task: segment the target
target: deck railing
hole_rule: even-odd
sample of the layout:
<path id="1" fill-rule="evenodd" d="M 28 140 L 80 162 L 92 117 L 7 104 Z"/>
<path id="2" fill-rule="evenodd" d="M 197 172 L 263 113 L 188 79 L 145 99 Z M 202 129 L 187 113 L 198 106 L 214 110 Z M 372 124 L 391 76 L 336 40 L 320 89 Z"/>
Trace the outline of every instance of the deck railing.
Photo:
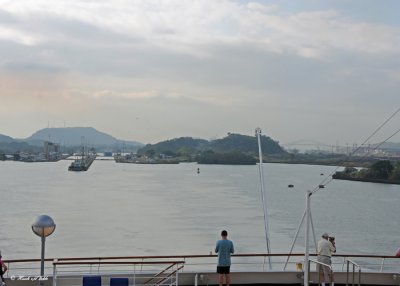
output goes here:
<path id="1" fill-rule="evenodd" d="M 317 265 L 319 269 L 316 273 L 318 277 L 318 285 L 320 285 L 322 281 L 321 281 L 320 277 L 321 277 L 320 273 L 323 273 L 324 281 L 324 282 L 328 282 L 327 280 L 328 280 L 327 278 L 329 278 L 329 281 L 330 285 L 332 283 L 333 275 L 333 271 L 332 266 L 312 259 L 309 259 L 308 262 L 308 276 L 306 277 L 310 277 L 310 269 L 311 263 L 313 263 Z M 325 267 L 329 269 L 329 274 L 326 273 L 323 268 Z M 325 276 L 328 275 L 328 277 Z M 310 282 L 309 280 L 308 282 Z M 315 281 L 314 282 L 315 284 Z"/>
<path id="2" fill-rule="evenodd" d="M 170 255 L 148 256 L 84 257 L 52 258 L 45 259 L 45 272 L 48 276 L 52 274 L 53 267 L 52 263 L 56 260 L 57 266 L 64 262 L 63 271 L 73 273 L 88 271 L 92 272 L 101 270 L 107 272 L 122 272 L 129 269 L 130 265 L 153 270 L 147 262 L 155 261 L 160 262 L 181 261 L 185 262 L 185 268 L 179 271 L 186 272 L 196 272 L 215 271 L 216 259 L 216 255 L 205 254 L 207 255 Z M 232 272 L 249 271 L 269 271 L 267 261 L 268 255 L 272 259 L 273 271 L 282 271 L 286 259 L 290 256 L 288 271 L 302 271 L 301 266 L 299 270 L 298 265 L 304 264 L 304 253 L 296 253 L 292 254 L 282 253 L 276 254 L 234 254 L 232 260 Z M 335 272 L 346 272 L 345 268 L 349 260 L 353 262 L 358 266 L 368 271 L 379 272 L 390 272 L 397 273 L 400 268 L 400 259 L 394 256 L 365 255 L 347 254 L 335 254 L 332 259 L 332 267 Z M 18 275 L 30 275 L 39 273 L 40 259 L 18 259 L 14 260 L 5 260 L 9 270 L 5 275 L 6 279 Z M 119 264 L 113 262 L 128 262 L 125 264 Z M 84 269 L 83 264 L 78 262 L 87 262 Z M 67 262 L 74 262 L 67 265 Z"/>
<path id="3" fill-rule="evenodd" d="M 179 271 L 183 269 L 184 261 L 70 261 L 60 262 L 57 260 L 53 262 L 53 273 L 52 286 L 65 285 L 72 286 L 77 285 L 82 285 L 82 276 L 95 275 L 101 276 L 101 280 L 110 281 L 112 277 L 120 277 L 122 276 L 128 280 L 130 285 L 163 286 L 178 286 L 178 277 Z M 126 266 L 122 271 L 121 266 Z M 94 270 L 92 266 L 97 266 Z M 79 270 L 75 267 L 79 266 Z"/>
<path id="4" fill-rule="evenodd" d="M 349 284 L 349 280 L 350 266 L 351 263 L 352 267 L 352 285 L 354 286 L 355 284 L 355 270 L 357 267 L 358 271 L 358 286 L 362 285 L 361 284 L 361 266 L 349 259 L 347 259 L 347 263 L 346 280 L 346 286 L 350 285 Z M 381 270 L 382 272 L 382 267 Z"/>

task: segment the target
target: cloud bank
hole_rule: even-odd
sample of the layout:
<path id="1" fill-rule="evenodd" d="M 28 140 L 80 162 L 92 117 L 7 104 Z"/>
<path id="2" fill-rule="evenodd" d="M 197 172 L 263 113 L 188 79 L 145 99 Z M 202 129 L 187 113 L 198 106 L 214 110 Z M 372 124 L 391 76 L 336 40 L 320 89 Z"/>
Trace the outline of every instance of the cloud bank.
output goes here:
<path id="1" fill-rule="evenodd" d="M 63 1 L 0 1 L 0 82 L 2 89 L 1 132 L 15 136 L 26 136 L 49 122 L 61 125 L 64 121 L 71 125 L 90 125 L 122 138 L 150 142 L 185 135 L 208 138 L 223 135 L 229 131 L 250 134 L 257 125 L 277 139 L 286 142 L 307 138 L 333 144 L 338 141 L 351 143 L 369 132 L 392 111 L 393 103 L 399 102 L 397 94 L 400 80 L 400 30 L 399 25 L 361 19 L 338 7 L 292 11 L 286 6 L 287 2 L 271 1 L 267 4 L 263 1 L 160 1 Z M 22 124 L 23 118 L 28 118 L 29 124 Z M 364 5 L 379 5 L 368 1 Z"/>

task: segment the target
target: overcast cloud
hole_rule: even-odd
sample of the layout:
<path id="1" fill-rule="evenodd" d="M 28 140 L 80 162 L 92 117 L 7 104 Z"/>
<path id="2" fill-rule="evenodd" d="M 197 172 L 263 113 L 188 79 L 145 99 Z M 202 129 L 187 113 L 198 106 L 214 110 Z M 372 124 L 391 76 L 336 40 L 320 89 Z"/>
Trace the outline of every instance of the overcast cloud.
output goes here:
<path id="1" fill-rule="evenodd" d="M 253 134 L 255 127 L 261 127 L 264 133 L 283 143 L 306 139 L 331 144 L 359 143 L 399 107 L 400 67 L 400 26 L 395 14 L 400 8 L 396 1 L 323 1 L 323 5 L 318 1 L 252 1 L 205 0 L 191 1 L 173 0 L 113 1 L 65 1 L 22 0 L 18 1 L 0 1 L 0 133 L 16 137 L 27 137 L 39 128 L 49 126 L 91 126 L 120 138 L 150 143 L 181 136 L 191 136 L 205 138 L 223 137 L 227 132 Z M 396 117 L 387 128 L 372 141 L 377 142 L 387 137 L 399 127 L 400 119 Z"/>

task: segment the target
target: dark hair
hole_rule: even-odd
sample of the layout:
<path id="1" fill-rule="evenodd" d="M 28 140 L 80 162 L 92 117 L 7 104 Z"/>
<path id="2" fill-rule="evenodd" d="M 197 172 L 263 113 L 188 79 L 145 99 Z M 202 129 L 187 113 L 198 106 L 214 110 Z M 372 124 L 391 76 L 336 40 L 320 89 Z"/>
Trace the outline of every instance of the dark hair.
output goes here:
<path id="1" fill-rule="evenodd" d="M 221 236 L 227 236 L 228 234 L 226 230 L 224 230 L 221 232 Z"/>

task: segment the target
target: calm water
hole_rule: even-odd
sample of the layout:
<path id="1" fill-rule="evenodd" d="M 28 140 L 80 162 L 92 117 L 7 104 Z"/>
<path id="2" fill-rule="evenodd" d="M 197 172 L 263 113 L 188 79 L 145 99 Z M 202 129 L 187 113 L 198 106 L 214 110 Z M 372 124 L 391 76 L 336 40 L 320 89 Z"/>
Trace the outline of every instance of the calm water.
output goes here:
<path id="1" fill-rule="evenodd" d="M 32 163 L 0 162 L 0 211 L 0 247 L 5 258 L 38 258 L 40 254 L 40 239 L 33 234 L 30 227 L 36 215 L 45 214 L 52 216 L 57 225 L 55 233 L 47 239 L 46 255 L 54 257 L 177 254 L 207 254 L 212 250 L 221 230 L 227 229 L 238 253 L 265 253 L 265 239 L 261 198 L 257 166 L 222 166 L 189 164 L 169 165 L 151 165 L 117 164 L 112 161 L 95 161 L 88 172 L 67 172 L 69 160 L 55 163 Z M 400 186 L 354 182 L 334 181 L 312 197 L 312 213 L 317 236 L 324 232 L 335 233 L 339 253 L 379 254 L 391 255 L 400 244 L 400 230 L 398 222 L 400 215 Z M 270 216 L 271 246 L 272 252 L 288 252 L 297 227 L 305 207 L 305 192 L 319 184 L 323 177 L 319 173 L 329 174 L 335 167 L 298 165 L 266 164 L 264 169 L 266 177 L 268 204 Z M 294 251 L 303 252 L 304 226 Z M 295 188 L 289 189 L 287 184 L 294 184 Z M 195 173 L 198 166 L 201 170 L 200 174 Z"/>

